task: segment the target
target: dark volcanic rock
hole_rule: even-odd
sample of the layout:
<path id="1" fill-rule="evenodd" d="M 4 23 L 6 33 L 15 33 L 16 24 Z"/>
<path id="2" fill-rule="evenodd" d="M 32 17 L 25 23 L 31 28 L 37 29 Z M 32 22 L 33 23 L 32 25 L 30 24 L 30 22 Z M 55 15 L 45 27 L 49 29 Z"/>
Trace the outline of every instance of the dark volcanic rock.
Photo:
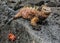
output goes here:
<path id="1" fill-rule="evenodd" d="M 15 43 L 31 43 L 32 41 L 31 37 L 30 36 L 27 32 L 26 30 L 25 32 L 25 29 L 22 25 L 17 23 L 18 22 L 12 22 L 12 24 L 8 25 L 6 25 L 6 27 L 3 26 L 7 23 L 5 22 L 8 22 L 10 18 L 11 19 L 14 14 L 16 14 L 16 11 L 12 10 L 13 9 L 7 8 L 9 7 L 3 4 L 0 5 L 1 6 L 0 9 L 0 23 L 1 21 L 0 26 L 0 43 L 12 43 L 12 42 L 8 40 L 8 36 L 9 32 L 11 32 L 16 35 L 16 39 L 17 38 L 14 42 Z M 6 20 L 7 20 L 8 21 L 6 21 Z M 4 28 L 3 29 L 3 27 L 4 27 Z"/>
<path id="2" fill-rule="evenodd" d="M 58 5 L 56 3 L 52 2 L 48 2 L 48 4 L 47 5 L 51 7 L 56 7 Z"/>
<path id="3" fill-rule="evenodd" d="M 12 21 L 10 25 L 6 25 L 6 27 L 5 28 L 2 27 L 9 21 L 9 19 L 11 19 L 18 12 L 13 10 L 14 10 L 19 10 L 20 9 L 20 7 L 23 7 L 24 5 L 33 3 L 33 4 L 41 6 L 39 4 L 41 4 L 39 3 L 41 0 L 38 1 L 37 0 L 29 0 L 27 1 L 27 0 L 25 1 L 25 0 L 21 0 L 21 3 L 20 0 L 17 1 L 17 0 L 11 0 L 11 1 L 2 0 L 2 2 L 0 1 L 1 2 L 0 5 L 1 7 L 0 7 L 0 43 L 12 43 L 11 41 L 8 40 L 8 34 L 9 34 L 9 32 L 11 32 L 17 36 L 17 39 L 14 41 L 14 43 L 33 43 L 33 40 L 35 41 L 35 43 L 60 43 L 60 7 L 55 7 L 56 5 L 55 3 L 51 3 L 48 1 L 47 2 L 49 2 L 48 5 L 52 7 L 52 10 L 53 12 L 51 13 L 51 15 L 46 19 L 47 23 L 45 22 L 44 25 L 39 26 L 39 29 L 42 29 L 40 31 L 37 31 L 37 30 L 33 30 L 33 27 L 29 24 L 29 21 L 26 20 L 25 19 L 22 19 L 22 18 Z M 60 6 L 58 3 L 57 5 L 59 5 Z M 46 2 L 46 0 L 44 0 Z M 11 9 L 14 9 L 14 10 Z M 43 3 L 44 4 L 44 2 Z M 16 7 L 16 6 L 18 6 Z M 15 9 L 15 8 L 17 8 Z M 32 39 L 34 39 L 32 40 Z M 53 1 L 53 0 L 52 0 Z"/>

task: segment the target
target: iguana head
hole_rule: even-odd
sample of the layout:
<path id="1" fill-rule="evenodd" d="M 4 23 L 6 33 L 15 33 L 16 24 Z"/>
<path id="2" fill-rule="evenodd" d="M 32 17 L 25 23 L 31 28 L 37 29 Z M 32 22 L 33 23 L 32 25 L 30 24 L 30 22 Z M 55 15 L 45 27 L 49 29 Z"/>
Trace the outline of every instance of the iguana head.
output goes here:
<path id="1" fill-rule="evenodd" d="M 42 7 L 41 11 L 42 11 L 48 15 L 51 13 L 51 8 L 45 5 L 42 5 Z"/>

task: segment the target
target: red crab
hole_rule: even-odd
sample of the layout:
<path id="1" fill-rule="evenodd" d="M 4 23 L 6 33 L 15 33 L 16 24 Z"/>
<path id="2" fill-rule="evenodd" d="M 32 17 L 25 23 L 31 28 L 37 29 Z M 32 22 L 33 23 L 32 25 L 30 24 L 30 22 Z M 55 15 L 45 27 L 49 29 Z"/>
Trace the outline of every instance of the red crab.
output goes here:
<path id="1" fill-rule="evenodd" d="M 8 38 L 9 40 L 13 41 L 17 38 L 16 37 L 13 33 L 9 33 Z"/>

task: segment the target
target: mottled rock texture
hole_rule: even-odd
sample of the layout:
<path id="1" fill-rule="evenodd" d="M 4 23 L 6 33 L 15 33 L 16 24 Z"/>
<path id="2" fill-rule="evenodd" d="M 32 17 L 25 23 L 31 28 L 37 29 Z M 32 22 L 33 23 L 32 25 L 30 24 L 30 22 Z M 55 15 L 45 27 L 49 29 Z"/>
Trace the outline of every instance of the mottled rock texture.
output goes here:
<path id="1" fill-rule="evenodd" d="M 54 0 L 49 0 L 51 1 L 47 0 L 44 0 L 44 3 L 40 4 L 42 3 L 38 3 L 42 1 L 40 0 L 36 1 L 38 0 L 17 0 L 19 1 L 15 0 L 0 0 L 0 43 L 12 43 L 11 41 L 8 40 L 8 35 L 10 31 L 16 35 L 17 37 L 17 38 L 13 43 L 34 43 L 32 42 L 35 41 L 35 43 L 60 43 L 60 7 L 56 7 L 59 6 L 60 6 L 59 2 L 60 3 L 58 0 L 57 1 L 57 2 Z M 37 5 L 41 4 L 41 5 L 45 3 L 47 2 L 48 6 L 50 6 L 52 8 L 52 12 L 50 16 L 43 22 L 45 23 L 40 25 L 42 26 L 39 26 L 39 29 L 42 29 L 40 31 L 34 30 L 33 31 L 33 27 L 29 24 L 29 21 L 21 18 L 16 20 L 12 21 L 10 25 L 6 25 L 6 27 L 3 26 L 10 20 L 8 19 L 10 19 L 17 13 L 19 9 L 25 5 L 31 5 L 29 4 L 33 5 Z M 53 4 L 50 3 L 54 2 L 53 3 Z M 4 27 L 4 28 L 3 29 L 3 27 Z M 36 28 L 37 28 L 37 27 L 36 26 Z"/>

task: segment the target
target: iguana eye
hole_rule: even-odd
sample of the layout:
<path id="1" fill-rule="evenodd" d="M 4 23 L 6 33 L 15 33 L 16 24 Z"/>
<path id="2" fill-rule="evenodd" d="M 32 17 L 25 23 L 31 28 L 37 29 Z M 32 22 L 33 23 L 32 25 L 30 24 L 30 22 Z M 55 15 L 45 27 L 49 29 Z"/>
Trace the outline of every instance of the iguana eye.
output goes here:
<path id="1" fill-rule="evenodd" d="M 45 10 L 46 12 L 46 9 L 42 9 Z"/>

